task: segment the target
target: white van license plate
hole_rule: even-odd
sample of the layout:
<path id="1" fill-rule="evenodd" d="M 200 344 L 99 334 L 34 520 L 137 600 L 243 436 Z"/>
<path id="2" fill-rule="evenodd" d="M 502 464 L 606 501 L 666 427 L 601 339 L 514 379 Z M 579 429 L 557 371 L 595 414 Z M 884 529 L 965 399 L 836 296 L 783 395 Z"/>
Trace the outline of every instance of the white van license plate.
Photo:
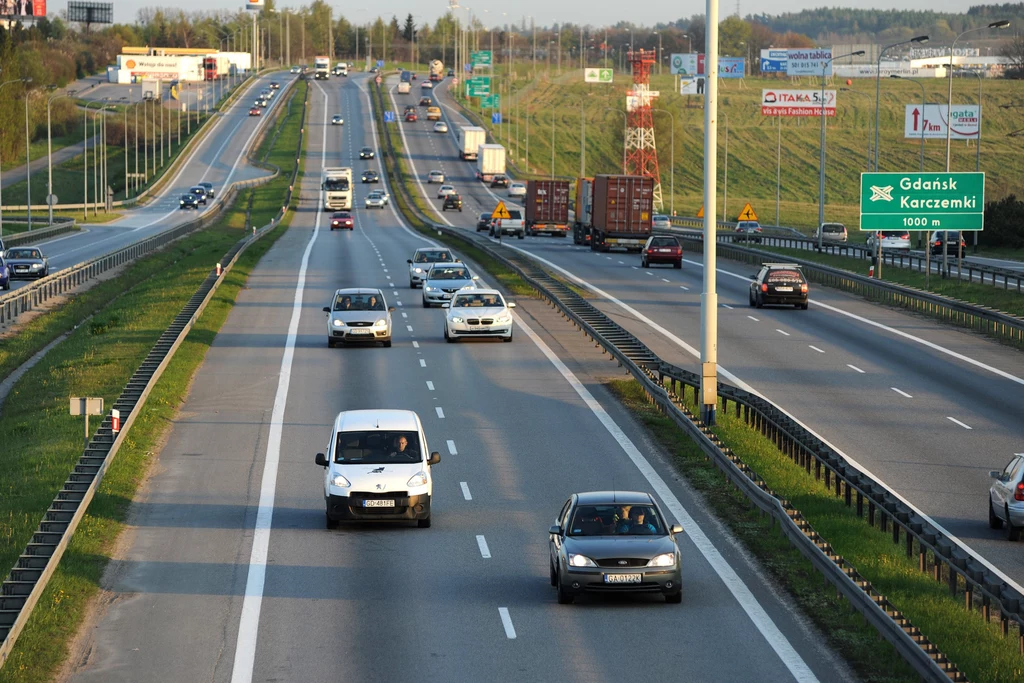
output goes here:
<path id="1" fill-rule="evenodd" d="M 605 582 L 610 584 L 614 583 L 616 584 L 623 583 L 642 583 L 642 574 L 607 574 L 603 576 Z"/>
<path id="2" fill-rule="evenodd" d="M 392 499 L 369 499 L 363 501 L 363 506 L 366 508 L 374 508 L 395 507 L 395 501 Z"/>

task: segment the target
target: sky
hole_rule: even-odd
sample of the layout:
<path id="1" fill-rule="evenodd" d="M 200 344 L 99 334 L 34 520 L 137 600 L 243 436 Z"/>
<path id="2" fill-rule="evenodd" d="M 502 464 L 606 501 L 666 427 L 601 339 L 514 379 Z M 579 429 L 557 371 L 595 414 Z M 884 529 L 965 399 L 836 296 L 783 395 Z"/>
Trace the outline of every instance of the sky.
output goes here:
<path id="1" fill-rule="evenodd" d="M 642 3 L 630 3 L 623 0 L 503 0 L 461 0 L 460 4 L 469 8 L 487 25 L 500 25 L 510 21 L 520 23 L 525 16 L 528 25 L 532 15 L 541 26 L 561 22 L 598 26 L 609 25 L 622 21 L 631 21 L 640 25 L 650 25 L 705 13 L 705 3 L 698 0 L 685 0 L 679 3 L 652 0 Z M 363 23 L 379 15 L 389 17 L 393 13 L 402 18 L 411 12 L 418 22 L 433 22 L 448 8 L 449 0 L 349 0 L 344 3 L 330 3 L 354 22 Z M 772 14 L 797 11 L 823 6 L 895 9 L 933 10 L 964 13 L 973 4 L 987 4 L 980 0 L 895 0 L 889 2 L 865 2 L 861 0 L 823 2 L 819 0 L 775 0 L 770 4 Z M 123 0 L 114 3 L 116 22 L 134 22 L 138 10 L 143 7 L 169 6 L 165 0 Z M 221 0 L 177 0 L 172 7 L 188 11 L 209 10 L 231 10 L 244 8 L 244 3 Z M 751 0 L 739 0 L 742 15 L 762 11 L 765 5 Z M 736 0 L 723 0 L 720 9 L 722 19 L 736 12 Z M 303 3 L 282 1 L 279 6 L 299 6 Z"/>

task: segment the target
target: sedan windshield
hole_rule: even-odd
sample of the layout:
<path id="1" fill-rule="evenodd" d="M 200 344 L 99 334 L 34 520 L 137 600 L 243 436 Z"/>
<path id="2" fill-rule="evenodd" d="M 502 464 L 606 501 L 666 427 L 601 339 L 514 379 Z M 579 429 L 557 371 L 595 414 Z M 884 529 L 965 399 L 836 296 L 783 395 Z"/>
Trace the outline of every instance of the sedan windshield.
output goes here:
<path id="1" fill-rule="evenodd" d="M 337 436 L 334 462 L 350 464 L 399 464 L 416 463 L 422 460 L 418 434 L 414 431 L 373 430 L 367 431 L 339 432 Z"/>
<path id="2" fill-rule="evenodd" d="M 426 263 L 449 262 L 453 260 L 448 251 L 421 251 L 416 253 L 414 260 L 413 258 L 414 263 Z"/>
<path id="3" fill-rule="evenodd" d="M 42 258 L 41 252 L 35 249 L 20 249 L 14 248 L 6 251 L 6 258 L 11 259 L 38 259 Z"/>
<path id="4" fill-rule="evenodd" d="M 381 295 L 372 293 L 362 293 L 346 294 L 342 293 L 337 295 L 333 307 L 333 311 L 384 311 L 384 303 Z"/>
<path id="5" fill-rule="evenodd" d="M 470 275 L 467 269 L 461 268 L 434 267 L 430 272 L 428 276 L 430 280 L 466 280 L 470 279 Z"/>
<path id="6" fill-rule="evenodd" d="M 582 505 L 576 509 L 568 530 L 569 536 L 657 535 L 665 535 L 665 526 L 653 505 Z"/>
<path id="7" fill-rule="evenodd" d="M 505 303 L 499 294 L 494 293 L 490 294 L 477 293 L 473 294 L 463 294 L 456 297 L 451 308 L 476 307 L 504 307 Z"/>

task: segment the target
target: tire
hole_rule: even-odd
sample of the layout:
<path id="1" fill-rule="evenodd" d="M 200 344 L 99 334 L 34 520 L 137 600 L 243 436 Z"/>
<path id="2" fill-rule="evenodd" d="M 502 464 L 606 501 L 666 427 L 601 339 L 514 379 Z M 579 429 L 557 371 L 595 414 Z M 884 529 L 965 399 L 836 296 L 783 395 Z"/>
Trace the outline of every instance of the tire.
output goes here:
<path id="1" fill-rule="evenodd" d="M 807 303 L 802 303 L 804 304 L 800 304 L 799 308 L 802 310 L 808 310 L 809 306 L 809 304 Z"/>
<path id="2" fill-rule="evenodd" d="M 574 596 L 568 593 L 564 588 L 561 581 L 560 572 L 556 576 L 557 600 L 558 604 L 572 604 L 574 601 Z"/>
<path id="3" fill-rule="evenodd" d="M 674 269 L 680 269 L 682 268 L 682 264 L 681 261 L 673 264 Z"/>
<path id="4" fill-rule="evenodd" d="M 508 336 L 509 337 L 503 337 L 503 342 L 508 343 L 509 343 L 513 341 L 513 334 L 511 330 Z"/>
<path id="5" fill-rule="evenodd" d="M 992 529 L 1001 529 L 1003 526 L 1003 521 L 995 515 L 991 500 L 990 498 L 989 505 L 989 527 Z"/>
<path id="6" fill-rule="evenodd" d="M 430 303 L 425 300 L 424 299 L 422 303 L 424 309 L 425 308 L 429 308 L 431 307 Z"/>
<path id="7" fill-rule="evenodd" d="M 682 590 L 681 590 L 674 594 L 670 594 L 665 596 L 665 600 L 667 604 L 681 604 L 683 595 Z"/>
<path id="8" fill-rule="evenodd" d="M 329 337 L 328 336 L 327 345 L 328 343 L 328 348 L 334 348 L 335 346 L 335 342 L 333 338 Z"/>
<path id="9" fill-rule="evenodd" d="M 392 346 L 392 340 L 389 339 L 385 341 L 382 344 L 384 348 L 391 348 Z"/>
<path id="10" fill-rule="evenodd" d="M 641 267 L 646 269 L 649 268 L 649 264 L 646 259 L 642 259 L 641 262 Z"/>
<path id="11" fill-rule="evenodd" d="M 1005 511 L 1006 513 L 1006 518 L 1005 523 L 1007 540 L 1011 542 L 1015 542 L 1020 540 L 1021 532 L 1021 527 L 1014 526 L 1011 521 L 1008 506 Z"/>
<path id="12" fill-rule="evenodd" d="M 550 584 L 553 586 L 557 586 L 557 579 L 558 579 L 553 563 L 552 565 L 549 559 L 549 574 Z"/>
<path id="13" fill-rule="evenodd" d="M 431 517 L 426 518 L 417 520 L 417 524 L 418 528 L 431 528 Z"/>
<path id="14" fill-rule="evenodd" d="M 763 303 L 760 297 L 760 295 L 755 295 L 755 307 L 759 309 L 763 308 Z"/>
<path id="15" fill-rule="evenodd" d="M 331 518 L 330 515 L 325 512 L 325 525 L 327 529 L 336 529 L 338 526 L 338 521 Z"/>
<path id="16" fill-rule="evenodd" d="M 521 232 L 519 234 L 518 232 L 517 238 L 521 240 L 524 239 L 525 239 L 525 233 Z"/>
<path id="17" fill-rule="evenodd" d="M 750 307 L 754 307 L 755 303 L 754 296 L 752 292 L 748 292 L 748 304 Z"/>

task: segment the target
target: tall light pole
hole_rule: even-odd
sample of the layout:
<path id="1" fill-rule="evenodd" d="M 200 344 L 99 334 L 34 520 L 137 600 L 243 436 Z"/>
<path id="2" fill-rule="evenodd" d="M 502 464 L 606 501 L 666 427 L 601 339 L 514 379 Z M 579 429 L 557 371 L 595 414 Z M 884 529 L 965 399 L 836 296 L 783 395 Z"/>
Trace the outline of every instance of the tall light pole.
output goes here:
<path id="1" fill-rule="evenodd" d="M 658 108 L 652 108 L 652 111 L 656 111 L 668 114 L 671 118 L 672 124 L 670 136 L 670 209 L 672 215 L 675 215 L 674 204 L 674 131 L 675 127 L 674 116 L 670 111 Z"/>
<path id="2" fill-rule="evenodd" d="M 822 250 L 823 231 L 821 227 L 824 221 L 825 184 L 826 134 L 826 116 L 825 97 L 824 93 L 826 80 L 826 72 L 831 64 L 837 59 L 863 55 L 865 51 L 860 50 L 834 57 L 823 61 L 822 66 L 821 89 L 820 103 L 821 111 L 819 177 L 819 198 L 818 243 L 817 247 L 818 251 Z"/>
<path id="3" fill-rule="evenodd" d="M 989 23 L 987 26 L 970 29 L 959 34 L 953 41 L 950 48 L 950 54 L 947 75 L 948 87 L 946 133 L 946 160 L 945 169 L 947 173 L 950 171 L 950 149 L 951 133 L 952 87 L 952 78 L 953 58 L 956 42 L 962 37 L 968 33 L 984 30 L 993 29 L 1000 29 L 1009 27 L 1010 23 L 1007 19 Z M 980 128 L 979 130 L 979 141 L 980 139 Z"/>
<path id="4" fill-rule="evenodd" d="M 25 121 L 26 159 L 26 177 L 27 187 L 26 191 L 27 207 L 27 228 L 30 232 L 32 228 L 31 203 L 31 169 L 29 118 L 29 106 L 28 108 L 29 92 L 28 85 L 33 80 L 30 76 L 21 80 L 25 86 L 24 99 Z"/>
<path id="5" fill-rule="evenodd" d="M 57 99 L 73 96 L 74 92 L 68 92 L 53 95 L 47 99 L 47 119 L 48 169 L 47 201 L 48 207 L 48 217 L 49 225 L 53 225 L 53 205 L 51 199 L 53 194 L 52 173 L 52 148 L 51 125 L 51 103 Z"/>
<path id="6" fill-rule="evenodd" d="M 705 128 L 704 143 L 704 219 L 703 290 L 701 296 L 701 420 L 708 426 L 715 425 L 717 408 L 717 307 L 717 229 L 715 208 L 717 201 L 717 162 L 719 19 L 719 0 L 706 0 L 706 32 L 705 61 L 706 83 L 704 119 Z"/>
<path id="7" fill-rule="evenodd" d="M 3 215 L 2 192 L 2 183 L 0 183 L 0 238 L 3 234 Z M 0 89 L 8 85 L 15 83 L 20 83 L 25 81 L 21 78 L 16 78 L 18 79 L 13 79 L 0 83 Z"/>
<path id="8" fill-rule="evenodd" d="M 921 44 L 926 43 L 930 40 L 928 35 L 924 35 L 883 47 L 879 53 L 876 68 L 876 87 L 875 110 L 875 136 L 874 165 L 873 170 L 878 173 L 879 161 L 879 114 L 880 92 L 880 78 L 882 57 L 887 50 L 896 47 L 909 44 Z"/>

